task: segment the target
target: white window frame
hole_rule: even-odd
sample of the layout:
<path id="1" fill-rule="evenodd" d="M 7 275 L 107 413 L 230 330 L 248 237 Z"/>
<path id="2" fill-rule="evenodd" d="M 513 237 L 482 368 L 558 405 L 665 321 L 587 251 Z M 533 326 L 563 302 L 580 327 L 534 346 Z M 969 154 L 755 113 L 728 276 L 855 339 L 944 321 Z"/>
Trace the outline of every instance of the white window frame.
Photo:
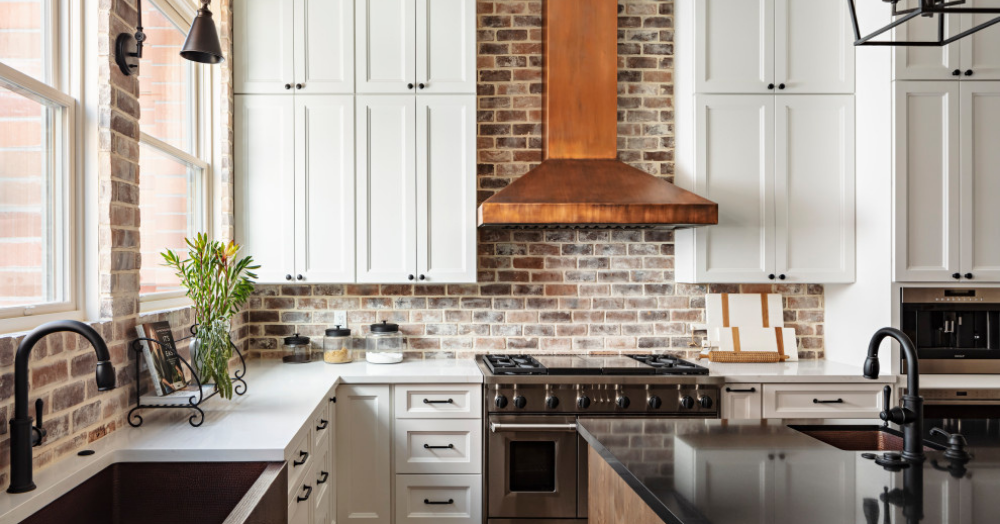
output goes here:
<path id="1" fill-rule="evenodd" d="M 63 226 L 55 230 L 63 256 L 55 262 L 63 291 L 63 301 L 27 306 L 13 306 L 0 308 L 0 333 L 23 331 L 54 319 L 83 319 L 83 254 L 81 249 L 83 236 L 82 181 L 78 176 L 78 141 L 80 137 L 77 119 L 77 100 L 66 92 L 71 85 L 72 68 L 68 59 L 76 51 L 69 39 L 60 39 L 59 35 L 68 29 L 82 27 L 78 8 L 65 0 L 49 0 L 43 4 L 46 33 L 43 44 L 48 56 L 46 79 L 37 79 L 0 62 L 0 86 L 47 106 L 57 109 L 55 140 L 52 149 L 53 172 L 62 179 L 47 204 L 56 212 L 57 221 Z"/>
<path id="2" fill-rule="evenodd" d="M 212 105 L 212 77 L 207 66 L 191 62 L 192 84 L 190 95 L 191 106 L 189 116 L 194 122 L 191 140 L 193 153 L 184 151 L 142 131 L 140 126 L 140 143 L 152 147 L 160 153 L 173 158 L 178 161 L 201 169 L 202 174 L 201 179 L 196 181 L 195 198 L 200 216 L 200 230 L 207 232 L 211 237 L 213 228 L 212 187 L 213 176 L 211 163 L 206 160 L 212 153 L 211 143 Z M 183 290 L 146 293 L 139 295 L 140 313 L 188 306 L 192 303 Z M 182 1 L 170 0 L 147 0 L 147 4 L 155 4 L 156 9 L 180 28 L 189 27 L 196 13 L 192 6 Z M 148 260 L 143 259 L 142 263 L 161 264 L 160 259 Z M 140 155 L 140 168 L 143 161 Z"/>

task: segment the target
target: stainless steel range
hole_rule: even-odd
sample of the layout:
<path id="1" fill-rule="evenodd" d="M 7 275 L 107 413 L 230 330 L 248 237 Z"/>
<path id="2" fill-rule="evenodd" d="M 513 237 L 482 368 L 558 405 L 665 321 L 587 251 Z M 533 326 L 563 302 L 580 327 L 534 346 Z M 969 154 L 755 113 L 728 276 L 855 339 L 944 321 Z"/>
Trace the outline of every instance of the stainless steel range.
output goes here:
<path id="1" fill-rule="evenodd" d="M 708 377 L 708 369 L 670 355 L 600 356 L 553 355 L 549 356 L 508 355 L 484 355 L 478 361 L 485 376 L 486 444 L 486 513 L 489 524 L 565 524 L 587 522 L 587 447 L 575 431 L 578 416 L 672 417 L 719 418 L 719 377 Z"/>

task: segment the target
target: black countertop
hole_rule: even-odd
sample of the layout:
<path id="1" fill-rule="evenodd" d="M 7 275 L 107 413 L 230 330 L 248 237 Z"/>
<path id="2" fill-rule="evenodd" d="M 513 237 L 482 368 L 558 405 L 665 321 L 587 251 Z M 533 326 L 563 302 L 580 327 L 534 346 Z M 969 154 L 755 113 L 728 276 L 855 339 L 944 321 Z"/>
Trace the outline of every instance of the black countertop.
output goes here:
<path id="1" fill-rule="evenodd" d="M 1000 419 L 925 420 L 926 431 L 938 426 L 950 432 L 960 431 L 968 438 L 972 461 L 953 471 L 941 470 L 951 464 L 942 451 L 928 450 L 926 463 L 899 471 L 888 471 L 855 451 L 843 451 L 788 427 L 792 425 L 835 425 L 847 422 L 810 420 L 746 422 L 712 420 L 617 418 L 581 418 L 578 422 L 579 433 L 666 523 L 762 523 L 876 523 L 890 522 L 955 523 L 1000 522 Z M 944 445 L 943 437 L 927 438 Z"/>

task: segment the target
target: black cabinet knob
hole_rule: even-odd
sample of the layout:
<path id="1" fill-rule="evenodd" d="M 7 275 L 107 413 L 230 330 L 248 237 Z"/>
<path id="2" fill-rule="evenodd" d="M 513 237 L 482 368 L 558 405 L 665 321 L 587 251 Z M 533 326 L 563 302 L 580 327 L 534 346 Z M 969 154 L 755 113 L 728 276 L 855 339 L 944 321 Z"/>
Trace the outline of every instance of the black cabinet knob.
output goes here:
<path id="1" fill-rule="evenodd" d="M 415 279 L 415 276 L 413 274 L 409 274 L 407 277 L 407 279 L 411 281 Z"/>
<path id="2" fill-rule="evenodd" d="M 965 76 L 969 77 L 973 76 L 974 73 L 973 70 L 969 69 L 970 70 L 966 70 L 964 74 Z"/>
<path id="3" fill-rule="evenodd" d="M 771 83 L 766 87 L 770 90 L 773 90 L 775 88 L 775 84 Z"/>
<path id="4" fill-rule="evenodd" d="M 591 404 L 591 400 L 586 396 L 582 396 L 578 398 L 578 407 L 582 409 L 584 409 L 588 408 Z"/>
<path id="5" fill-rule="evenodd" d="M 299 83 L 297 83 L 295 87 L 300 90 L 304 88 L 305 86 L 305 84 Z"/>
<path id="6" fill-rule="evenodd" d="M 630 399 L 625 396 L 621 396 L 616 399 L 616 403 L 619 408 L 623 409 L 627 409 L 630 405 Z"/>
<path id="7" fill-rule="evenodd" d="M 786 275 L 784 274 L 780 274 L 778 277 L 779 280 L 784 280 L 786 279 Z"/>
<path id="8" fill-rule="evenodd" d="M 302 274 L 298 274 L 296 277 L 296 280 L 300 281 L 304 280 L 304 276 Z"/>
<path id="9" fill-rule="evenodd" d="M 285 277 L 286 281 L 291 281 L 293 277 L 292 276 L 291 274 L 286 274 L 287 275 Z"/>
<path id="10" fill-rule="evenodd" d="M 959 69 L 955 69 L 952 73 L 953 76 L 960 76 L 961 74 L 961 70 Z"/>
<path id="11" fill-rule="evenodd" d="M 513 401 L 516 408 L 521 409 L 525 408 L 526 404 L 526 398 L 522 396 L 519 395 L 514 397 Z"/>
<path id="12" fill-rule="evenodd" d="M 782 83 L 778 85 L 778 89 L 780 90 L 784 90 L 786 87 L 787 86 L 783 83 Z"/>
<path id="13" fill-rule="evenodd" d="M 557 408 L 559 404 L 559 400 L 557 397 L 553 396 L 549 396 L 546 400 L 545 402 L 548 409 L 553 409 Z"/>
<path id="14" fill-rule="evenodd" d="M 662 399 L 656 395 L 649 397 L 648 402 L 648 406 L 653 409 L 659 409 L 662 405 Z"/>
<path id="15" fill-rule="evenodd" d="M 714 403 L 711 397 L 706 395 L 699 398 L 699 402 L 700 406 L 704 409 L 711 409 Z"/>
<path id="16" fill-rule="evenodd" d="M 952 276 L 953 279 L 957 279 L 956 280 L 961 278 L 961 274 L 959 273 L 953 273 Z"/>
<path id="17" fill-rule="evenodd" d="M 412 83 L 408 83 L 407 85 L 408 89 L 412 89 L 414 88 L 414 84 Z"/>
<path id="18" fill-rule="evenodd" d="M 418 86 L 419 89 L 423 89 L 427 86 L 423 83 L 419 83 Z"/>
<path id="19" fill-rule="evenodd" d="M 422 281 L 425 280 L 426 280 L 426 276 L 422 274 L 420 275 L 419 275 L 418 279 Z"/>
<path id="20" fill-rule="evenodd" d="M 680 406 L 686 409 L 691 409 L 694 407 L 695 403 L 694 399 L 690 396 L 686 395 L 680 399 Z"/>
<path id="21" fill-rule="evenodd" d="M 495 398 L 495 406 L 502 409 L 506 407 L 508 403 L 508 400 L 504 394 L 498 394 Z"/>
<path id="22" fill-rule="evenodd" d="M 966 273 L 964 276 L 964 278 L 969 279 L 971 279 L 970 280 L 974 278 L 974 275 L 971 273 Z"/>
<path id="23" fill-rule="evenodd" d="M 288 90 L 292 89 L 292 84 L 285 84 L 285 89 Z"/>
<path id="24" fill-rule="evenodd" d="M 775 274 L 769 274 L 768 277 L 768 279 L 773 280 L 777 279 Z"/>

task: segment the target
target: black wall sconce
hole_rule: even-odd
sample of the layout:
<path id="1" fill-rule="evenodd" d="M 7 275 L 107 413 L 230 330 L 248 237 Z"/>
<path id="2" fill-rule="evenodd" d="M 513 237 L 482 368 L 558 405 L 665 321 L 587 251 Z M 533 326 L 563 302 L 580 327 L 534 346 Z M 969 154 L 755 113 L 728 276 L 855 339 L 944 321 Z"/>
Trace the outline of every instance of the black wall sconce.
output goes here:
<path id="1" fill-rule="evenodd" d="M 183 58 L 196 62 L 210 64 L 217 64 L 224 61 L 220 42 L 209 6 L 211 0 L 202 0 L 202 5 L 194 19 L 180 54 Z M 142 50 L 146 37 L 142 27 L 141 0 L 136 0 L 137 12 L 137 24 L 135 33 L 120 33 L 117 37 L 115 43 L 115 61 L 123 74 L 127 76 L 139 73 L 139 61 L 142 57 Z"/>
<path id="2" fill-rule="evenodd" d="M 891 12 L 894 19 L 891 23 L 865 36 L 861 35 L 857 16 L 855 0 L 847 0 L 852 21 L 855 38 L 855 46 L 905 46 L 938 47 L 944 46 L 991 26 L 1000 23 L 1000 7 L 958 7 L 966 4 L 966 0 L 918 0 L 919 6 L 907 9 L 900 9 L 898 5 L 901 0 L 879 0 L 885 3 L 891 4 Z M 917 17 L 924 17 L 931 18 L 937 15 L 937 39 L 932 41 L 911 41 L 875 40 L 874 39 Z M 945 32 L 946 25 L 945 16 L 954 14 L 995 14 L 997 17 L 950 37 L 946 37 Z"/>

